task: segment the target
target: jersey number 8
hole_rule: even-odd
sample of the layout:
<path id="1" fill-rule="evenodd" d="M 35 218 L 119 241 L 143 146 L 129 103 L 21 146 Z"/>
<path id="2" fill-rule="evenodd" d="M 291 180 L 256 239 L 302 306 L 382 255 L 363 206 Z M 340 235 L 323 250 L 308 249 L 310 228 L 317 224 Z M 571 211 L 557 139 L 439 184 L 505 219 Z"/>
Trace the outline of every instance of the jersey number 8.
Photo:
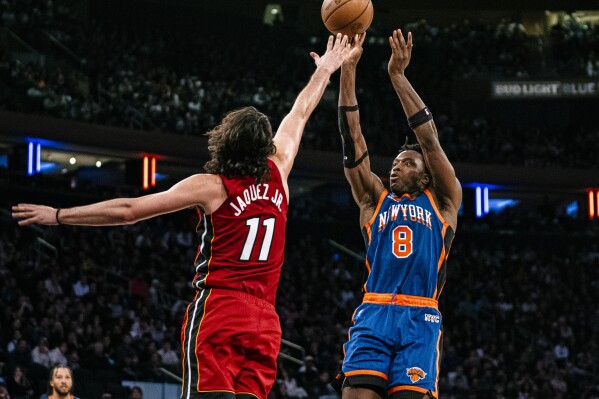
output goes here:
<path id="1" fill-rule="evenodd" d="M 410 256 L 412 252 L 412 230 L 407 226 L 397 226 L 393 231 L 393 254 L 398 258 L 406 258 Z"/>

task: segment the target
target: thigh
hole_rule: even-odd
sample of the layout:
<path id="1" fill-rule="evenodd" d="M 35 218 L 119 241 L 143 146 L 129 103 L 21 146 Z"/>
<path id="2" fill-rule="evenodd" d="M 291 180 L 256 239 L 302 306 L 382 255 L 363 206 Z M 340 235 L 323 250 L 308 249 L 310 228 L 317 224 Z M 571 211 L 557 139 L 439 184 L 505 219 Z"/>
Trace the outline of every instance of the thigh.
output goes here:
<path id="1" fill-rule="evenodd" d="M 274 309 L 265 308 L 258 306 L 254 306 L 253 310 L 256 322 L 249 326 L 247 322 L 244 327 L 248 333 L 244 345 L 244 357 L 240 371 L 235 381 L 235 390 L 238 399 L 248 395 L 260 399 L 266 399 L 276 379 L 277 369 L 277 360 L 281 342 L 281 331 L 279 318 Z"/>
<path id="2" fill-rule="evenodd" d="M 368 386 L 375 387 L 377 391 L 381 388 L 386 389 L 389 378 L 388 372 L 396 339 L 396 332 L 395 322 L 392 314 L 389 310 L 390 305 L 366 304 L 361 304 L 354 314 L 354 325 L 350 328 L 348 341 L 344 346 L 345 356 L 342 369 L 346 382 L 344 386 Z"/>
<path id="3" fill-rule="evenodd" d="M 437 398 L 437 387 L 442 337 L 441 316 L 437 309 L 429 308 L 408 307 L 398 310 L 402 312 L 401 323 L 404 333 L 391 367 L 389 383 L 389 394 L 399 393 L 403 391 L 418 392 L 421 396 L 429 392 Z M 406 396 L 412 393 L 405 393 Z"/>
<path id="4" fill-rule="evenodd" d="M 248 321 L 244 317 L 246 310 L 237 298 L 224 296 L 210 289 L 199 290 L 196 298 L 187 308 L 182 331 L 183 387 L 182 385 L 183 398 L 193 398 L 200 394 L 209 396 L 228 397 L 235 394 L 235 380 L 242 366 L 244 354 L 243 347 L 245 332 L 242 326 Z"/>

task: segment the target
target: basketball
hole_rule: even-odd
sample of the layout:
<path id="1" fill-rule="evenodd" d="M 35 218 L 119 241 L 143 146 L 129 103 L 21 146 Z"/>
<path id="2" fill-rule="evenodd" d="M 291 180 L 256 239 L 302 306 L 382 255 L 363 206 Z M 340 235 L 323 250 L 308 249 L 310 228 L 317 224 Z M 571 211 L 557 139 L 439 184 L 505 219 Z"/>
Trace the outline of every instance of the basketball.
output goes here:
<path id="1" fill-rule="evenodd" d="M 321 17 L 327 29 L 334 34 L 341 33 L 350 37 L 365 32 L 371 24 L 373 17 L 373 6 L 371 0 L 324 0 L 321 10 Z"/>

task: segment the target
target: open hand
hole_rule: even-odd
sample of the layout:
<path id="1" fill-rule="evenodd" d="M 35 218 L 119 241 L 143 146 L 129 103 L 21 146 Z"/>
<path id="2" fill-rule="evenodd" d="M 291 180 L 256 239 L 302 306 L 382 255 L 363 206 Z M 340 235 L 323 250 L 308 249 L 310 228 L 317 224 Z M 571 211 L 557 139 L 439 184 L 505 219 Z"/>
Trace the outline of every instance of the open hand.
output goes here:
<path id="1" fill-rule="evenodd" d="M 58 223 L 56 217 L 57 209 L 48 206 L 28 204 L 19 204 L 12 207 L 12 214 L 13 218 L 22 219 L 17 223 L 22 226 L 35 223 L 45 225 L 57 225 Z"/>
<path id="2" fill-rule="evenodd" d="M 353 40 L 350 53 L 347 59 L 344 63 L 344 65 L 349 65 L 356 66 L 361 57 L 363 50 L 363 45 L 366 36 L 366 32 L 360 34 L 356 34 Z"/>
<path id="3" fill-rule="evenodd" d="M 331 35 L 328 40 L 327 49 L 324 55 L 320 56 L 314 52 L 309 53 L 314 60 L 317 67 L 323 68 L 331 74 L 337 70 L 348 58 L 352 48 L 348 38 L 345 34 L 342 36 L 339 32 L 335 38 Z"/>
<path id="4" fill-rule="evenodd" d="M 389 41 L 392 52 L 388 65 L 388 71 L 389 75 L 402 75 L 410 62 L 413 44 L 412 43 L 412 35 L 410 31 L 408 34 L 408 41 L 406 42 L 400 29 L 393 31 L 392 36 L 389 37 Z"/>

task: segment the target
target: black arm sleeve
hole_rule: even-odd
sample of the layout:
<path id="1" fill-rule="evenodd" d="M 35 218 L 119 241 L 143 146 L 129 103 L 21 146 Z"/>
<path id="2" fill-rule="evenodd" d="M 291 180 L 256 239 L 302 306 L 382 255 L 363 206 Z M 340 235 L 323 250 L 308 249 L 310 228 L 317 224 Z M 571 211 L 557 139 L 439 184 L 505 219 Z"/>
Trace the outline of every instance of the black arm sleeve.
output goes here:
<path id="1" fill-rule="evenodd" d="M 361 164 L 366 157 L 368 157 L 368 150 L 357 160 L 355 160 L 355 146 L 351 135 L 346 113 L 358 111 L 358 105 L 353 106 L 338 106 L 338 122 L 340 134 L 341 134 L 343 151 L 343 164 L 345 168 L 354 168 Z"/>

